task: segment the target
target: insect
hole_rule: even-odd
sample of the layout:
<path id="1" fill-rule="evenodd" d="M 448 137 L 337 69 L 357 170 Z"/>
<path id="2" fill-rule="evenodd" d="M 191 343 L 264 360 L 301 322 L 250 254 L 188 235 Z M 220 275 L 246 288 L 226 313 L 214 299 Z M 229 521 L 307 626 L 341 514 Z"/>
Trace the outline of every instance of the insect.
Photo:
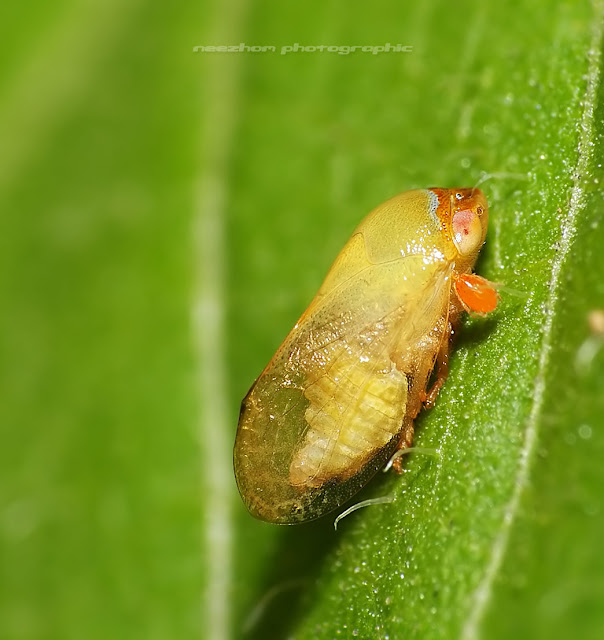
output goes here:
<path id="1" fill-rule="evenodd" d="M 498 297 L 494 284 L 471 272 L 487 232 L 488 206 L 484 194 L 479 189 L 430 189 L 407 191 L 378 206 L 361 222 L 336 259 L 316 295 L 243 400 L 234 449 L 234 468 L 239 491 L 252 516 L 278 524 L 291 524 L 318 518 L 348 501 L 399 449 L 411 447 L 414 430 L 413 423 L 422 406 L 431 407 L 447 376 L 450 344 L 464 310 L 483 315 L 496 308 Z M 434 371 L 434 383 L 428 387 Z M 400 458 L 394 464 L 400 470 Z"/>

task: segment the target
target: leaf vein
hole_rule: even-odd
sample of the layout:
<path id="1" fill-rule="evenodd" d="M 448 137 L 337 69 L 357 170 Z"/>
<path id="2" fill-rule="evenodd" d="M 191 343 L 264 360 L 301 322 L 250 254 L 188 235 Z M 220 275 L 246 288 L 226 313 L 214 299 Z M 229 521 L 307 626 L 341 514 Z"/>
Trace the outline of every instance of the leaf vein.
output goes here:
<path id="1" fill-rule="evenodd" d="M 481 637 L 481 625 L 492 596 L 494 583 L 502 565 L 508 546 L 512 527 L 519 511 L 522 497 L 528 484 L 531 464 L 538 439 L 539 424 L 546 390 L 546 377 L 551 349 L 552 333 L 556 306 L 558 301 L 562 270 L 571 249 L 576 233 L 578 219 L 585 200 L 583 180 L 593 155 L 594 139 L 593 121 L 600 79 L 601 42 L 603 34 L 604 2 L 594 4 L 596 15 L 588 56 L 587 82 L 577 152 L 577 162 L 572 178 L 572 186 L 568 212 L 561 225 L 560 249 L 553 261 L 543 328 L 543 338 L 540 352 L 532 404 L 526 427 L 525 439 L 520 455 L 513 493 L 504 510 L 501 526 L 492 546 L 490 557 L 483 578 L 472 595 L 470 609 L 461 633 L 462 640 L 476 640 Z"/>

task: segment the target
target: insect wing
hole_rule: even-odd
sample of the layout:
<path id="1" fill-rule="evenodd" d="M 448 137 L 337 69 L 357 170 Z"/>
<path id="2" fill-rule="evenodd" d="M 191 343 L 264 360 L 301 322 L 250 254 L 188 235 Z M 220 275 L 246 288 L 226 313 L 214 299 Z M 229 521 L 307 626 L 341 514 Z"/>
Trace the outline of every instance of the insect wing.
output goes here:
<path id="1" fill-rule="evenodd" d="M 340 505 L 360 489 L 393 453 L 397 446 L 406 410 L 409 368 L 397 366 L 400 361 L 412 362 L 417 343 L 430 325 L 444 315 L 448 302 L 448 265 L 435 263 L 427 266 L 421 255 L 410 255 L 375 265 L 368 260 L 362 234 L 355 234 L 341 253 L 316 297 L 285 340 L 243 401 L 235 447 L 235 472 L 241 494 L 252 514 L 270 522 L 292 523 L 319 517 Z"/>

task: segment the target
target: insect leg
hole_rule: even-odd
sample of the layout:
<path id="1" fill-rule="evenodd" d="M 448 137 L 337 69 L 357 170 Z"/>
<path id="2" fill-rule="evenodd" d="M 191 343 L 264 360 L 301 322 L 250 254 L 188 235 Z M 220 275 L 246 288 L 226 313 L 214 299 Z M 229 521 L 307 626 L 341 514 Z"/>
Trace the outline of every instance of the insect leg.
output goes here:
<path id="1" fill-rule="evenodd" d="M 396 474 L 403 474 L 402 461 L 402 455 L 396 455 L 399 451 L 407 449 L 412 446 L 414 433 L 414 426 L 412 417 L 405 420 L 406 423 L 402 431 L 400 440 L 398 444 L 397 451 L 391 459 L 391 464 L 389 468 L 393 469 Z"/>
<path id="2" fill-rule="evenodd" d="M 422 398 L 425 408 L 429 409 L 433 407 L 437 397 L 449 374 L 449 356 L 454 334 L 453 325 L 449 319 L 447 330 L 444 335 L 437 354 L 435 366 L 436 370 L 436 379 L 429 391 L 422 394 Z"/>

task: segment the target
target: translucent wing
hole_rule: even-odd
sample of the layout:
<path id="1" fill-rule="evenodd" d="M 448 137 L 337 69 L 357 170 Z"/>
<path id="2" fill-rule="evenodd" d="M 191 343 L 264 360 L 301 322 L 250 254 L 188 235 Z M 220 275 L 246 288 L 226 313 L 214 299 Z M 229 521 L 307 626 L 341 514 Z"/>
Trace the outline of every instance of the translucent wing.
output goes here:
<path id="1" fill-rule="evenodd" d="M 316 518 L 339 506 L 361 488 L 395 450 L 409 410 L 408 395 L 414 381 L 419 375 L 424 387 L 445 327 L 450 289 L 450 266 L 446 261 L 428 260 L 422 254 L 412 254 L 376 264 L 368 261 L 362 234 L 354 235 L 337 259 L 318 294 L 243 400 L 235 448 L 235 470 L 239 489 L 251 513 L 270 522 L 290 523 Z"/>

